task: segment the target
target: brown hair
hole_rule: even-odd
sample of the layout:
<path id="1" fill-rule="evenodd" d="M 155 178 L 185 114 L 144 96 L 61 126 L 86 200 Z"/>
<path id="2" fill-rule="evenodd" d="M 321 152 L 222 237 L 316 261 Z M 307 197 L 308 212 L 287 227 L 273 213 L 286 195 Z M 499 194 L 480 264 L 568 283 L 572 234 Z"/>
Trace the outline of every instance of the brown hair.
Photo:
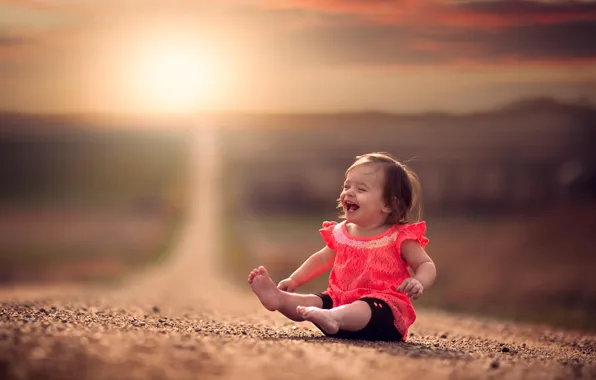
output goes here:
<path id="1" fill-rule="evenodd" d="M 346 174 L 356 167 L 365 164 L 371 163 L 381 165 L 384 170 L 384 174 L 385 182 L 383 192 L 383 199 L 386 205 L 390 205 L 392 211 L 388 216 L 387 223 L 394 224 L 406 224 L 420 220 L 422 214 L 421 193 L 421 188 L 419 180 L 415 173 L 404 164 L 400 162 L 387 153 L 383 152 L 376 152 L 358 156 L 350 167 L 346 170 Z M 338 198 L 338 208 L 342 209 L 341 201 Z M 345 219 L 346 215 L 343 212 L 339 217 Z"/>

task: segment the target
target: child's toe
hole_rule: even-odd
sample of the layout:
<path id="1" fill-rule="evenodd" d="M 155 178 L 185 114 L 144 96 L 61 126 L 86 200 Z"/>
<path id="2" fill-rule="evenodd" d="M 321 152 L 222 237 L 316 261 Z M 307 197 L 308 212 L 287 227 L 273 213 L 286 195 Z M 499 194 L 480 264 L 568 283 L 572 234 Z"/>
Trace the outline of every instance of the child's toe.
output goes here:
<path id="1" fill-rule="evenodd" d="M 254 270 L 250 273 L 249 272 L 248 281 L 251 282 L 252 282 L 257 274 L 257 272 L 258 271 Z"/>

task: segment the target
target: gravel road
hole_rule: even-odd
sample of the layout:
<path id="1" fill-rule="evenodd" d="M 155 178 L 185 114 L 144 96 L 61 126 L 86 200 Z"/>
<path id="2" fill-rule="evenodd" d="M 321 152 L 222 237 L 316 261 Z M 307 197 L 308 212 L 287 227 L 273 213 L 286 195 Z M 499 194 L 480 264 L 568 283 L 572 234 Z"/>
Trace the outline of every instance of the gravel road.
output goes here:
<path id="1" fill-rule="evenodd" d="M 213 133 L 206 130 L 197 136 L 195 189 L 206 201 L 193 203 L 190 220 L 172 258 L 163 265 L 137 273 L 118 286 L 109 288 L 72 286 L 20 287 L 0 290 L 0 379 L 360 379 L 366 378 L 457 379 L 596 379 L 596 334 L 565 331 L 534 325 L 501 322 L 478 317 L 457 315 L 435 310 L 420 310 L 407 343 L 378 343 L 336 340 L 323 337 L 317 329 L 306 323 L 294 323 L 277 314 L 265 311 L 246 285 L 233 285 L 225 281 L 217 264 L 217 191 L 212 184 L 217 182 L 218 171 Z"/>

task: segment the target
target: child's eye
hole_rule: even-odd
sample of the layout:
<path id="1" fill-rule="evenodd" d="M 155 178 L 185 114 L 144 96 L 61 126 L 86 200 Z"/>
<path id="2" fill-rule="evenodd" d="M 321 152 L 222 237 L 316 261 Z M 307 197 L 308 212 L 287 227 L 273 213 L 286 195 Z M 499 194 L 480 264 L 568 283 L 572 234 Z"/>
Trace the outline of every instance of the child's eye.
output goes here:
<path id="1" fill-rule="evenodd" d="M 345 190 L 349 189 L 351 187 L 348 185 L 343 185 L 342 189 L 343 188 Z"/>
<path id="2" fill-rule="evenodd" d="M 367 190 L 364 188 L 358 188 L 358 191 L 360 192 L 364 192 Z"/>

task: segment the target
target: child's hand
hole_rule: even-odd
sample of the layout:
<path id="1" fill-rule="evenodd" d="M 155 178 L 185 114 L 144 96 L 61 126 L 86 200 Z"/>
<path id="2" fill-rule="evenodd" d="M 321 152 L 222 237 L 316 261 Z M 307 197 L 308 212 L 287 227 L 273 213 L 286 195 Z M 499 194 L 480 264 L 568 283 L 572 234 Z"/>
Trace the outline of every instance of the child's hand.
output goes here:
<path id="1" fill-rule="evenodd" d="M 294 280 L 290 278 L 289 278 L 282 280 L 278 285 L 278 289 L 287 292 L 294 292 L 299 286 L 299 284 Z"/>
<path id="2" fill-rule="evenodd" d="M 397 289 L 398 292 L 402 292 L 408 295 L 410 298 L 415 299 L 419 298 L 422 294 L 424 289 L 423 285 L 415 278 L 406 278 L 402 283 Z"/>

